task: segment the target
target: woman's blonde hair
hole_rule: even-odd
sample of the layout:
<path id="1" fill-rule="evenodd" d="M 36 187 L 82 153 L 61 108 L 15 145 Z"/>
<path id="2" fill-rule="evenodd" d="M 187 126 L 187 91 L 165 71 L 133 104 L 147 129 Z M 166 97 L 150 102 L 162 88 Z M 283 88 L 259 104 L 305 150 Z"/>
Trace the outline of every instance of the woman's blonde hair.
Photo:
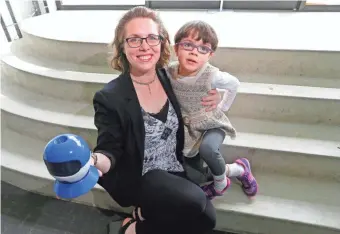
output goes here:
<path id="1" fill-rule="evenodd" d="M 159 30 L 159 34 L 163 39 L 161 42 L 161 51 L 160 58 L 156 65 L 158 67 L 162 67 L 168 64 L 170 59 L 170 44 L 169 35 L 163 24 L 163 23 L 159 17 L 156 12 L 148 8 L 142 6 L 138 6 L 131 9 L 126 13 L 125 13 L 116 26 L 114 40 L 109 44 L 110 48 L 113 48 L 113 57 L 110 62 L 112 68 L 122 72 L 128 72 L 130 66 L 123 49 L 124 47 L 124 37 L 126 24 L 133 19 L 138 18 L 148 18 L 153 20 L 158 26 Z"/>

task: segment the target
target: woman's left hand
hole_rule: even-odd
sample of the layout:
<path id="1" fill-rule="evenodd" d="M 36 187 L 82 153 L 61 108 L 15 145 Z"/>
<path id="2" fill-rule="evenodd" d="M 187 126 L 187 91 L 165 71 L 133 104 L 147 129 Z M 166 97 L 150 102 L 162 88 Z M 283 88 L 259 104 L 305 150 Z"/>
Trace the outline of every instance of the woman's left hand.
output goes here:
<path id="1" fill-rule="evenodd" d="M 208 92 L 208 96 L 203 97 L 202 100 L 202 105 L 207 107 L 206 110 L 207 112 L 216 109 L 217 105 L 222 101 L 220 93 L 215 89 L 213 89 Z"/>

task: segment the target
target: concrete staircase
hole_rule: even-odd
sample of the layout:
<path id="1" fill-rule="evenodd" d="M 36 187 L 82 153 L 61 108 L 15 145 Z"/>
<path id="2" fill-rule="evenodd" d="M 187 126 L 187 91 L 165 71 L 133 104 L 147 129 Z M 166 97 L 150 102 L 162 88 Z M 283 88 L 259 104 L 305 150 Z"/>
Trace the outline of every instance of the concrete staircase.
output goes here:
<path id="1" fill-rule="evenodd" d="M 242 83 L 239 93 L 229 115 L 239 133 L 236 140 L 227 139 L 222 149 L 228 163 L 241 156 L 249 158 L 260 187 L 259 193 L 254 201 L 249 201 L 243 194 L 236 182 L 229 193 L 213 201 L 218 213 L 217 229 L 245 233 L 278 234 L 331 234 L 340 233 L 340 49 L 330 43 L 316 47 L 312 42 L 305 43 L 313 49 L 304 48 L 300 43 L 299 48 L 291 44 L 273 44 L 283 33 L 296 32 L 290 27 L 277 29 L 277 34 L 273 28 L 270 38 L 257 35 L 253 36 L 250 44 L 237 44 L 238 38 L 244 38 L 246 32 L 255 32 L 251 24 L 240 32 L 235 25 L 227 30 L 218 23 L 222 20 L 237 22 L 239 17 L 257 25 L 259 34 L 269 32 L 264 23 L 269 19 L 278 22 L 284 15 L 289 23 L 295 17 L 313 17 L 307 14 L 290 15 L 269 13 L 257 14 L 224 12 L 216 14 L 188 12 L 160 12 L 172 36 L 184 20 L 202 18 L 211 23 L 221 35 L 220 47 L 211 63 L 239 77 Z M 106 12 L 74 12 L 68 11 L 44 15 L 27 20 L 21 26 L 24 38 L 11 44 L 10 52 L 2 57 L 1 84 L 2 180 L 28 190 L 53 197 L 53 181 L 42 160 L 42 154 L 45 144 L 55 135 L 70 132 L 80 135 L 87 139 L 91 147 L 95 146 L 96 131 L 93 121 L 92 97 L 94 93 L 106 83 L 117 76 L 116 72 L 109 69 L 105 60 L 109 55 L 106 44 L 112 39 L 115 23 L 104 27 L 107 22 L 116 22 L 122 11 Z M 73 201 L 127 212 L 112 201 L 101 187 L 97 186 L 92 192 Z M 333 38 L 331 32 L 323 28 L 327 38 Z M 326 20 L 325 16 L 319 15 L 317 20 Z M 234 37 L 227 41 L 226 32 Z M 256 40 L 262 44 L 255 49 Z"/>

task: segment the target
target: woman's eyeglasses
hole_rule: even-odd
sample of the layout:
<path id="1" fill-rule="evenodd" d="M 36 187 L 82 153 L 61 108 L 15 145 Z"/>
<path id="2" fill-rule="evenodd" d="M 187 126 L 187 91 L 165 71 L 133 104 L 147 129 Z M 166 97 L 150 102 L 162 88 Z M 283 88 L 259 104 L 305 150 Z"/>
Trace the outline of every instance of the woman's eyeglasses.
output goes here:
<path id="1" fill-rule="evenodd" d="M 180 42 L 176 44 L 179 45 L 185 50 L 188 51 L 193 51 L 196 47 L 197 49 L 197 51 L 202 54 L 206 54 L 212 52 L 213 50 L 207 46 L 202 45 L 198 46 L 190 42 Z"/>
<path id="2" fill-rule="evenodd" d="M 148 36 L 143 38 L 141 37 L 130 37 L 125 39 L 125 40 L 129 46 L 129 47 L 133 48 L 137 48 L 141 46 L 143 42 L 144 39 L 148 45 L 151 46 L 156 46 L 160 44 L 160 43 L 163 39 L 163 37 L 159 35 L 148 35 Z"/>

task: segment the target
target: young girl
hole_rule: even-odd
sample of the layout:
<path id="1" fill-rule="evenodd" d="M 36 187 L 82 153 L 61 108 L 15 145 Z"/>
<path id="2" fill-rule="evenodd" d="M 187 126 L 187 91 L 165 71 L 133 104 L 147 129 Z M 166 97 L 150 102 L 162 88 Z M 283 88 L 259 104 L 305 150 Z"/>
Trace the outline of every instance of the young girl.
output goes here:
<path id="1" fill-rule="evenodd" d="M 178 58 L 178 62 L 171 63 L 168 68 L 171 78 L 171 82 L 176 96 L 180 104 L 185 126 L 185 144 L 183 152 L 184 156 L 189 157 L 193 157 L 198 154 L 205 161 L 213 175 L 213 182 L 202 187 L 208 198 L 212 199 L 216 196 L 222 196 L 229 187 L 230 183 L 229 177 L 236 177 L 242 184 L 243 191 L 250 197 L 255 196 L 257 192 L 257 183 L 251 172 L 250 163 L 246 158 L 242 158 L 235 161 L 235 163 L 226 165 L 224 159 L 219 150 L 224 140 L 226 134 L 232 138 L 236 138 L 236 131 L 225 114 L 231 106 L 236 96 L 239 83 L 238 79 L 228 73 L 219 71 L 219 69 L 209 64 L 209 60 L 217 48 L 218 40 L 216 33 L 210 25 L 201 21 L 191 21 L 181 27 L 175 36 L 175 51 Z M 210 89 L 222 89 L 225 91 L 222 101 L 216 109 L 208 113 L 200 104 L 201 99 Z"/>

